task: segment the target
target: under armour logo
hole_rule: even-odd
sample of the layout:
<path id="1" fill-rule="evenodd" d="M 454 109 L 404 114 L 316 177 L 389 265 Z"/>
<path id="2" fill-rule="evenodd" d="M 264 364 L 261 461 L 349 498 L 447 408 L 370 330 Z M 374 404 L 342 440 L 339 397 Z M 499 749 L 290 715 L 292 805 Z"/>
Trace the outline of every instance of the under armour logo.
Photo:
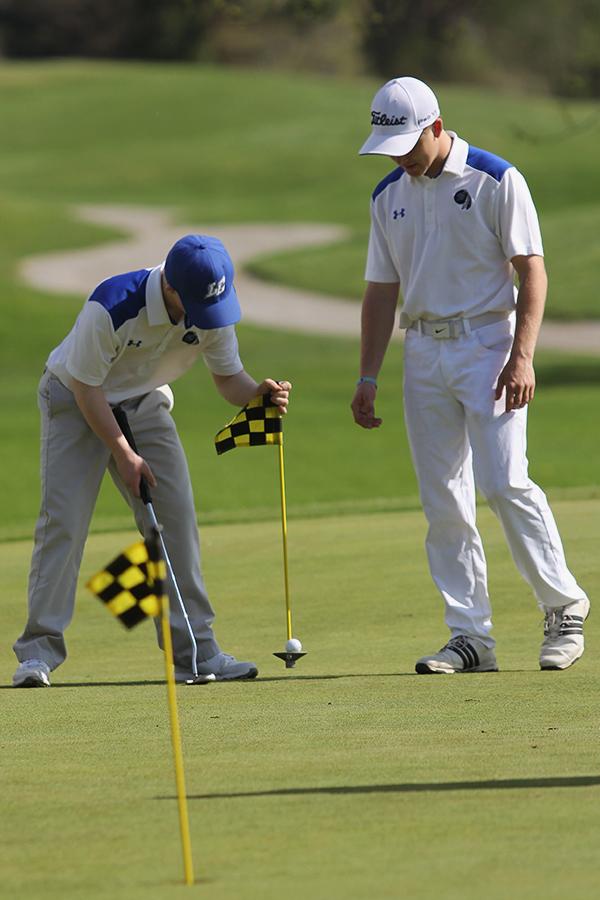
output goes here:
<path id="1" fill-rule="evenodd" d="M 198 344 L 199 340 L 198 336 L 192 331 L 188 331 L 182 336 L 182 341 L 188 344 Z"/>
<path id="2" fill-rule="evenodd" d="M 454 201 L 461 206 L 462 209 L 470 209 L 472 202 L 472 198 L 466 190 L 460 190 L 455 193 L 454 197 Z"/>
<path id="3" fill-rule="evenodd" d="M 142 341 L 141 340 L 135 341 L 132 339 L 130 339 L 127 344 L 128 347 L 131 346 L 138 348 L 142 345 Z"/>
<path id="4" fill-rule="evenodd" d="M 394 210 L 393 213 L 393 217 L 395 221 L 399 218 L 404 218 L 405 216 L 405 208 L 401 208 L 400 210 Z"/>

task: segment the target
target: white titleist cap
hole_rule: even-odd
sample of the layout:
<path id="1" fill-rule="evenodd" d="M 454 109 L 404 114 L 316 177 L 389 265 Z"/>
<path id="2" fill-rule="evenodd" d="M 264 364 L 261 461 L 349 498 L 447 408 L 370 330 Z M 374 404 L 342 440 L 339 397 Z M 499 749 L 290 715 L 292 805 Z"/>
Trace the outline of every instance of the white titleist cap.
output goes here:
<path id="1" fill-rule="evenodd" d="M 373 100 L 371 110 L 372 133 L 359 151 L 359 155 L 372 154 L 379 154 L 391 156 L 401 156 L 410 152 L 417 142 L 422 131 L 434 122 L 440 115 L 438 102 L 432 90 L 424 82 L 412 77 L 400 77 L 388 81 L 376 94 Z"/>

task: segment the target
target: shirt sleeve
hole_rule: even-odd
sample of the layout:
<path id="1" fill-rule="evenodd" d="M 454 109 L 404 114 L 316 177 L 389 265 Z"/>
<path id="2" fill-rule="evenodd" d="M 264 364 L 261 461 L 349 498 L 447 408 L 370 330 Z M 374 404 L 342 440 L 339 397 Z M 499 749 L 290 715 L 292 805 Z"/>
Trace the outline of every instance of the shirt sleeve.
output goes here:
<path id="1" fill-rule="evenodd" d="M 66 362 L 66 368 L 69 375 L 86 384 L 93 386 L 99 386 L 103 384 L 120 350 L 120 343 L 115 331 L 109 314 L 99 302 L 87 301 L 79 315 L 75 325 L 73 337 Z"/>
<path id="2" fill-rule="evenodd" d="M 201 349 L 205 363 L 211 372 L 218 375 L 232 375 L 242 371 L 243 367 L 239 354 L 238 343 L 235 326 L 231 325 L 222 328 L 212 329 L 204 332 L 204 339 Z"/>
<path id="3" fill-rule="evenodd" d="M 497 223 L 498 235 L 505 257 L 509 260 L 515 256 L 543 255 L 543 247 L 538 217 L 532 197 L 524 177 L 516 168 L 512 167 L 505 172 L 499 187 L 498 192 Z"/>
<path id="4" fill-rule="evenodd" d="M 399 275 L 390 253 L 386 234 L 385 225 L 382 219 L 383 211 L 375 199 L 371 205 L 371 225 L 368 248 L 365 275 L 365 280 L 374 282 L 391 283 L 400 281 Z"/>

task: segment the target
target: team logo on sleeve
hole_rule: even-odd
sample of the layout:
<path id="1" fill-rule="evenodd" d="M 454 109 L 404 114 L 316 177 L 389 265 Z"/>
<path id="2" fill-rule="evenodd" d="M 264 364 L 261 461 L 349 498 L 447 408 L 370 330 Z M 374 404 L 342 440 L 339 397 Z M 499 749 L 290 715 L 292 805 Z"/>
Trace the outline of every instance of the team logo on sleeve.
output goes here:
<path id="1" fill-rule="evenodd" d="M 470 209 L 472 203 L 472 199 L 469 193 L 465 190 L 461 189 L 454 194 L 454 201 L 461 206 L 462 209 L 466 210 Z"/>

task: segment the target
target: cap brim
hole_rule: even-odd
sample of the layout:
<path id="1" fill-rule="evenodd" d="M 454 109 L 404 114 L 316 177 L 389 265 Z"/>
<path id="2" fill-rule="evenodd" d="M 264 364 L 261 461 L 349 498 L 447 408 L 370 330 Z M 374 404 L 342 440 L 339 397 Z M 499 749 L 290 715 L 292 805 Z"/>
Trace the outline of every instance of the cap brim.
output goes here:
<path id="1" fill-rule="evenodd" d="M 389 156 L 402 156 L 410 152 L 414 147 L 418 141 L 422 132 L 422 128 L 417 131 L 395 135 L 372 133 L 360 149 L 359 155 L 377 154 Z"/>
<path id="2" fill-rule="evenodd" d="M 235 290 L 232 286 L 228 293 L 219 297 L 208 303 L 204 300 L 188 300 L 181 298 L 189 322 L 196 327 L 206 330 L 214 329 L 236 324 L 241 318 L 241 310 Z"/>

